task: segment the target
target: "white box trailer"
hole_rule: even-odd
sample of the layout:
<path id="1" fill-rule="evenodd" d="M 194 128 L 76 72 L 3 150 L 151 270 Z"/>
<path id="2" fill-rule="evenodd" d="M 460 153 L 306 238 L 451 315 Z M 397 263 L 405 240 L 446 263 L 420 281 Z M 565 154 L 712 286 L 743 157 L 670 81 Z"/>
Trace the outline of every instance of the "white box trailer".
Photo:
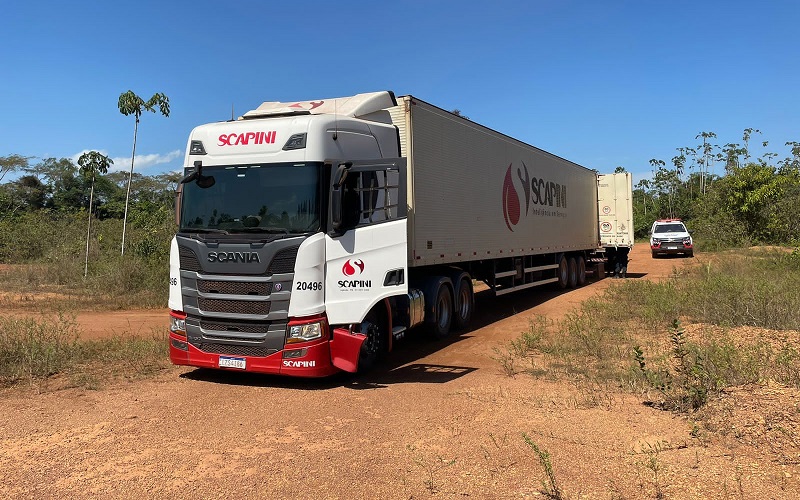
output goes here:
<path id="1" fill-rule="evenodd" d="M 422 324 L 437 338 L 469 327 L 475 303 L 473 280 L 483 281 L 497 295 L 554 282 L 562 288 L 582 286 L 592 263 L 602 259 L 598 210 L 598 178 L 593 171 L 410 96 L 397 98 L 389 91 L 290 103 L 267 102 L 237 120 L 201 125 L 190 133 L 176 216 L 179 228 L 170 251 L 170 358 L 176 364 L 311 377 L 368 368 L 410 328 Z"/>
<path id="2" fill-rule="evenodd" d="M 399 129 L 401 139 L 401 156 L 407 158 L 408 189 L 409 267 L 415 267 L 505 257 L 596 249 L 598 245 L 597 178 L 593 171 L 410 96 L 398 98 L 399 106 L 391 111 L 393 122 Z"/>
<path id="3" fill-rule="evenodd" d="M 600 226 L 600 239 L 602 247 L 611 248 L 621 247 L 632 248 L 634 244 L 633 211 L 632 204 L 632 177 L 629 172 L 610 174 L 598 174 L 598 209 Z"/>

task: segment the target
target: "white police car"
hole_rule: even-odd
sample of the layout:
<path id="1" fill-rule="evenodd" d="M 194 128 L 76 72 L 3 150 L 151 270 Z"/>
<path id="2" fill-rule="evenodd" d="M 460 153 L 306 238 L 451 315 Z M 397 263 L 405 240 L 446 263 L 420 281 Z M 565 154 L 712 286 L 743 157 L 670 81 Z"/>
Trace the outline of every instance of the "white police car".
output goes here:
<path id="1" fill-rule="evenodd" d="M 693 257 L 693 242 L 692 238 L 683 222 L 679 219 L 661 219 L 654 222 L 651 229 L 650 236 L 650 245 L 653 258 L 666 254 L 682 254 L 688 257 Z"/>

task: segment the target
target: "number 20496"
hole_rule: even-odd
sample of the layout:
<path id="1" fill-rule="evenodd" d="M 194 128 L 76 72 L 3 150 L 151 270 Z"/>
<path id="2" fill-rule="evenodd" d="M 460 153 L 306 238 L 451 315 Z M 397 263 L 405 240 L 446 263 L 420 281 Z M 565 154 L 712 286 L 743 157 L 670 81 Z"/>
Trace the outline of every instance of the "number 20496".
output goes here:
<path id="1" fill-rule="evenodd" d="M 305 282 L 301 281 L 296 283 L 296 290 L 300 291 L 301 290 L 308 290 L 317 291 L 322 290 L 323 286 L 322 282 Z"/>

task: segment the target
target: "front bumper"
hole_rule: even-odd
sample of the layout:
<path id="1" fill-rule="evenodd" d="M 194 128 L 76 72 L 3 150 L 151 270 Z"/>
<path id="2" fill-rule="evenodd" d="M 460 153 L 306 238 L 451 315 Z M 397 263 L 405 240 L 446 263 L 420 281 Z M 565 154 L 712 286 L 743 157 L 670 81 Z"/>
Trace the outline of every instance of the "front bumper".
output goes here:
<path id="1" fill-rule="evenodd" d="M 293 344 L 289 347 L 265 357 L 247 356 L 234 356 L 205 352 L 186 342 L 186 338 L 170 331 L 169 338 L 170 359 L 173 364 L 216 369 L 292 376 L 299 377 L 325 377 L 341 371 L 331 363 L 330 343 L 327 338 L 311 342 Z M 220 358 L 244 360 L 244 369 L 220 366 Z"/>
<path id="2" fill-rule="evenodd" d="M 653 254 L 687 254 L 693 252 L 693 245 L 689 244 L 688 245 L 681 242 L 663 242 L 656 245 L 651 244 L 651 250 Z"/>

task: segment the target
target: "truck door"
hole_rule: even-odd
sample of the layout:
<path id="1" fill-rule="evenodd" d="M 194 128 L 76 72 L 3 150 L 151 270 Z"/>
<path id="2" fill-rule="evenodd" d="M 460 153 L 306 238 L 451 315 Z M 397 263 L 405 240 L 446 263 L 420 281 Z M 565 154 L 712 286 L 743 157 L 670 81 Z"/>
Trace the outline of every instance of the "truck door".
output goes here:
<path id="1" fill-rule="evenodd" d="M 360 323 L 371 309 L 386 298 L 407 293 L 407 216 L 406 163 L 404 158 L 365 161 L 332 161 L 329 213 L 329 230 L 326 236 L 326 261 L 325 302 L 329 322 L 333 325 Z"/>

